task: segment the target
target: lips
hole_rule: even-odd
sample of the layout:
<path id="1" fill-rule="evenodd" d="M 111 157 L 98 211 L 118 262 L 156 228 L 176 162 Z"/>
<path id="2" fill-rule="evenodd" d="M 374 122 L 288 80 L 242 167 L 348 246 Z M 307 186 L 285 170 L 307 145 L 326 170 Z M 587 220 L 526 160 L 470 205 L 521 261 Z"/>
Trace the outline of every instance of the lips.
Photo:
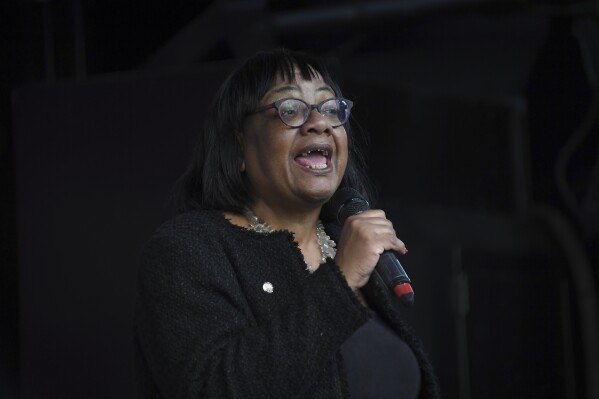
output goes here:
<path id="1" fill-rule="evenodd" d="M 325 169 L 330 163 L 333 151 L 331 146 L 328 144 L 311 144 L 301 150 L 299 154 L 295 158 L 296 163 L 305 168 L 309 169 L 318 170 Z"/>

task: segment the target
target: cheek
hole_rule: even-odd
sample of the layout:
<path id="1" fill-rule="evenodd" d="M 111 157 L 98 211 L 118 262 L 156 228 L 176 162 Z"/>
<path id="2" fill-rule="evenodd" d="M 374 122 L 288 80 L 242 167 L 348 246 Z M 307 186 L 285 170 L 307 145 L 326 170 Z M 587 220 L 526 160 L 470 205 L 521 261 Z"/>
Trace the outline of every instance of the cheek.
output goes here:
<path id="1" fill-rule="evenodd" d="M 281 158 L 286 152 L 284 146 L 280 141 L 273 138 L 268 132 L 264 132 L 264 134 L 256 134 L 248 137 L 244 144 L 243 157 L 246 164 L 246 168 L 256 168 L 262 170 L 269 168 L 273 168 L 275 164 L 282 162 Z"/>
<path id="2" fill-rule="evenodd" d="M 266 134 L 256 139 L 254 149 L 259 157 L 267 159 L 276 158 L 280 155 L 285 152 L 286 148 L 286 144 L 275 135 L 266 135 Z"/>
<path id="3" fill-rule="evenodd" d="M 337 147 L 339 151 L 339 163 L 338 167 L 339 167 L 342 173 L 344 172 L 347 164 L 348 158 L 348 151 L 349 151 L 347 134 L 344 129 L 343 132 L 338 138 L 337 141 Z"/>

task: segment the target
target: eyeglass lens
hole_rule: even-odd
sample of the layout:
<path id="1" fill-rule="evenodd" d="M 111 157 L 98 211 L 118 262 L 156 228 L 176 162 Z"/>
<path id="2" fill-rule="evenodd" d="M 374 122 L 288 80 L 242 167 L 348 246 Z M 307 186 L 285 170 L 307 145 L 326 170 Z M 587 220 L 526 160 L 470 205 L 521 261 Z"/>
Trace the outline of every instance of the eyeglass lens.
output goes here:
<path id="1" fill-rule="evenodd" d="M 292 127 L 298 127 L 304 124 L 308 118 L 311 108 L 305 103 L 297 99 L 285 99 L 278 107 L 279 116 L 284 123 Z M 333 126 L 339 126 L 346 122 L 350 113 L 350 107 L 345 99 L 330 99 L 319 105 L 317 109 L 320 113 L 330 121 Z"/>

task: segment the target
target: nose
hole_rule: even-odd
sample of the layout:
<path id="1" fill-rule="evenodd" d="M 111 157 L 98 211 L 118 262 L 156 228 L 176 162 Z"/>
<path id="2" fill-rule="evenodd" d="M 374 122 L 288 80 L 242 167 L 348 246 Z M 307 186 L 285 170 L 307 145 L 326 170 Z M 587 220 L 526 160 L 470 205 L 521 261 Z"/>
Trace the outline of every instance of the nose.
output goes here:
<path id="1" fill-rule="evenodd" d="M 302 126 L 301 129 L 302 134 L 308 134 L 312 133 L 319 134 L 332 134 L 333 128 L 329 120 L 320 113 L 319 113 L 317 109 L 312 109 L 310 112 L 306 121 Z"/>

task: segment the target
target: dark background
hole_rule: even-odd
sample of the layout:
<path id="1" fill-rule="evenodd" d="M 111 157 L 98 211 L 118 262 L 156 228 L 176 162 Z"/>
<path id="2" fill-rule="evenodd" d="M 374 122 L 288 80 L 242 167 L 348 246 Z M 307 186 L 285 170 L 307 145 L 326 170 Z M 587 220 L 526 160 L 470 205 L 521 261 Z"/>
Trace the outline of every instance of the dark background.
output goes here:
<path id="1" fill-rule="evenodd" d="M 282 1 L 180 1 L 158 2 L 55 0 L 11 0 L 1 4 L 0 124 L 0 398 L 128 398 L 133 396 L 131 313 L 137 257 L 142 244 L 159 224 L 174 213 L 170 197 L 173 182 L 184 169 L 210 97 L 237 61 L 259 49 L 281 46 L 327 56 L 348 97 L 355 101 L 355 118 L 371 136 L 368 152 L 371 175 L 379 187 L 377 205 L 385 210 L 411 251 L 404 261 L 416 292 L 416 307 L 402 311 L 421 336 L 436 369 L 445 398 L 599 398 L 599 338 L 597 291 L 599 251 L 599 80 L 599 6 L 594 1 L 505 1 L 425 0 L 300 2 Z"/>

